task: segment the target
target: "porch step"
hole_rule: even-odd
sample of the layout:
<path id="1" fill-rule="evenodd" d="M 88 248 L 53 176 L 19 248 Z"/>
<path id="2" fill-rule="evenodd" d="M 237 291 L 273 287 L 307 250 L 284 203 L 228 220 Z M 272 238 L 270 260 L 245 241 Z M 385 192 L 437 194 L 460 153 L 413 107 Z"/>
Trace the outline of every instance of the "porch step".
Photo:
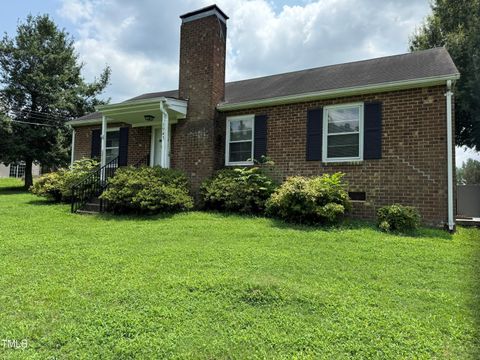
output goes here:
<path id="1" fill-rule="evenodd" d="M 82 210 L 80 209 L 76 211 L 77 214 L 81 214 L 94 215 L 99 213 L 98 211 L 94 211 Z"/>
<path id="2" fill-rule="evenodd" d="M 83 206 L 79 209 L 78 208 L 77 213 L 84 214 L 96 214 L 100 213 L 100 201 L 98 198 L 94 198 L 89 201 Z"/>

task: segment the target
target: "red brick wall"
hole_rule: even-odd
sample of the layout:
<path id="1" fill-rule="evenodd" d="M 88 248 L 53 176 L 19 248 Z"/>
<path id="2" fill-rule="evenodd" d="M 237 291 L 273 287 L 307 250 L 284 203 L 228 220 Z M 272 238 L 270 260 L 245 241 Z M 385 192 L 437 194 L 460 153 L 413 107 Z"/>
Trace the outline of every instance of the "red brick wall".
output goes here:
<path id="1" fill-rule="evenodd" d="M 396 202 L 418 207 L 426 223 L 433 225 L 441 225 L 447 221 L 447 167 L 445 86 L 437 86 L 428 88 L 405 90 L 385 93 L 333 99 L 230 112 L 223 115 L 221 123 L 225 123 L 225 116 L 245 114 L 268 114 L 268 144 L 267 154 L 275 163 L 277 169 L 283 177 L 298 175 L 310 176 L 341 171 L 345 173 L 351 191 L 366 191 L 367 202 L 355 204 L 354 216 L 373 218 L 378 207 Z M 360 163 L 350 164 L 343 163 L 327 164 L 317 161 L 306 161 L 306 130 L 307 110 L 328 105 L 373 100 L 380 100 L 383 104 L 382 160 L 366 160 Z M 224 138 L 218 143 L 221 148 L 220 153 L 224 153 Z"/>
<path id="2" fill-rule="evenodd" d="M 214 16 L 209 16 L 192 21 L 183 23 L 181 29 L 180 54 L 179 98 L 188 99 L 188 112 L 186 120 L 181 120 L 172 128 L 172 141 L 171 166 L 186 172 L 192 182 L 193 189 L 197 189 L 201 182 L 212 174 L 216 166 L 215 141 L 217 134 L 215 123 L 216 105 L 224 99 L 225 77 L 226 26 Z"/>
<path id="3" fill-rule="evenodd" d="M 296 175 L 310 176 L 341 171 L 345 173 L 351 191 L 366 191 L 367 201 L 354 204 L 354 217 L 373 218 L 378 207 L 396 202 L 419 207 L 426 224 L 441 225 L 447 221 L 447 171 L 445 86 L 428 88 L 407 90 L 371 95 L 367 95 L 253 109 L 217 114 L 213 121 L 197 122 L 193 119 L 186 127 L 189 118 L 172 127 L 172 167 L 192 171 L 190 175 L 195 181 L 194 188 L 214 170 L 224 166 L 225 132 L 226 116 L 245 114 L 268 114 L 268 156 L 272 158 L 281 177 Z M 307 110 L 328 105 L 373 100 L 380 100 L 383 105 L 382 160 L 366 160 L 360 163 L 350 164 L 341 163 L 325 164 L 319 161 L 306 161 L 306 122 Z M 130 128 L 128 162 L 133 165 L 150 152 L 151 127 Z M 75 158 L 89 157 L 91 146 L 91 130 L 100 126 L 76 127 Z M 109 127 L 117 127 L 122 124 L 113 124 Z"/>
<path id="4" fill-rule="evenodd" d="M 150 153 L 151 135 L 151 127 L 138 127 L 134 128 L 130 127 L 129 130 L 128 153 L 128 165 L 134 165 Z M 75 143 L 74 156 L 75 160 L 83 158 L 89 158 L 91 154 L 91 136 L 93 129 L 100 129 L 101 125 L 94 125 L 90 126 L 75 127 Z M 123 126 L 130 126 L 123 124 L 109 124 L 107 128 L 113 128 Z"/>

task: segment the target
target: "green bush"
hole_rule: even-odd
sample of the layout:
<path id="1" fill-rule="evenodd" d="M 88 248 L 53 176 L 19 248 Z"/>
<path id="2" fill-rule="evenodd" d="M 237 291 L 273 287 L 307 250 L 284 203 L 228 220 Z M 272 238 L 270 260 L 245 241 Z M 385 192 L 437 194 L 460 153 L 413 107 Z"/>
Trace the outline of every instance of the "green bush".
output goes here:
<path id="1" fill-rule="evenodd" d="M 298 176 L 288 178 L 277 190 L 267 202 L 267 213 L 272 216 L 291 222 L 312 224 L 317 223 L 334 223 L 339 221 L 346 211 L 350 210 L 351 206 L 346 186 L 342 179 L 344 175 L 341 173 L 336 173 L 331 175 L 325 174 L 319 177 L 314 177 L 310 178 Z"/>
<path id="2" fill-rule="evenodd" d="M 60 202 L 62 199 L 62 195 L 61 191 L 63 179 L 63 173 L 66 171 L 62 169 L 60 171 L 45 174 L 38 178 L 30 188 L 30 192 L 35 195 L 45 197 L 56 202 Z"/>
<path id="3" fill-rule="evenodd" d="M 31 192 L 36 195 L 45 197 L 58 202 L 62 201 L 67 202 L 71 200 L 71 187 L 82 180 L 93 170 L 98 167 L 98 162 L 91 159 L 80 159 L 82 160 L 75 161 L 69 169 L 59 169 L 58 171 L 46 174 L 39 178 L 30 189 Z"/>
<path id="4" fill-rule="evenodd" d="M 142 167 L 140 168 L 128 167 L 118 169 L 113 177 L 108 180 L 108 188 L 101 196 L 101 198 L 108 201 L 108 209 L 116 213 L 150 213 L 183 211 L 190 210 L 193 206 L 193 200 L 188 191 L 188 181 L 186 177 L 182 172 L 171 169 L 166 169 L 157 167 Z"/>
<path id="5" fill-rule="evenodd" d="M 222 211 L 246 213 L 259 213 L 264 211 L 266 202 L 277 186 L 270 177 L 264 174 L 260 168 L 256 167 L 250 168 L 245 168 L 225 169 L 218 172 L 210 179 L 206 180 L 202 185 L 200 191 L 202 201 L 205 208 Z"/>
<path id="6" fill-rule="evenodd" d="M 379 228 L 386 232 L 393 231 L 403 232 L 406 231 L 411 231 L 417 229 L 420 223 L 420 216 L 418 210 L 414 207 L 409 206 L 405 206 L 398 204 L 392 204 L 394 205 L 385 206 L 377 210 L 378 224 Z"/>

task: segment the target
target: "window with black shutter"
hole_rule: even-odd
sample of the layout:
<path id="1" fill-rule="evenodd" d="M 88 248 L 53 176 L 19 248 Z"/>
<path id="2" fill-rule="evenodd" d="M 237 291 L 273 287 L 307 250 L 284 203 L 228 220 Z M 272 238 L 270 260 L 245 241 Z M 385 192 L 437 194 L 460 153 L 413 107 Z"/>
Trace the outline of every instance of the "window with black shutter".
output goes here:
<path id="1" fill-rule="evenodd" d="M 99 159 L 101 154 L 101 129 L 93 129 L 91 135 L 91 158 L 94 159 L 96 158 Z"/>
<path id="2" fill-rule="evenodd" d="M 307 114 L 306 155 L 306 161 L 317 161 L 322 159 L 322 148 L 323 116 L 323 108 L 315 109 L 308 110 Z"/>
<path id="3" fill-rule="evenodd" d="M 226 165 L 253 165 L 254 153 L 254 135 L 255 115 L 243 115 L 239 116 L 227 117 L 226 142 Z"/>
<path id="4" fill-rule="evenodd" d="M 363 103 L 356 103 L 354 104 L 345 104 L 329 106 L 324 108 L 324 116 L 325 120 L 323 126 L 323 141 L 323 160 L 327 162 L 355 161 L 363 159 Z"/>
<path id="5" fill-rule="evenodd" d="M 370 103 L 365 103 L 364 108 L 364 159 L 381 159 L 382 155 L 382 102 L 372 102 Z"/>
<path id="6" fill-rule="evenodd" d="M 254 134 L 254 160 L 260 161 L 263 157 L 267 155 L 267 115 L 255 115 Z"/>

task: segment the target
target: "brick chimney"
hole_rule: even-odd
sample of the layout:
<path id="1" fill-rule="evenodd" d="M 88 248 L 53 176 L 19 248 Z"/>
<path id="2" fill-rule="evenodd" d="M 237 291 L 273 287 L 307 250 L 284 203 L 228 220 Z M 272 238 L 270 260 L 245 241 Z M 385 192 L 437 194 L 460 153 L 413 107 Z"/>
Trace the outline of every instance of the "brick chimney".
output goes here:
<path id="1" fill-rule="evenodd" d="M 178 122 L 173 131 L 172 148 L 172 167 L 185 171 L 190 178 L 194 191 L 201 182 L 212 174 L 218 163 L 215 142 L 219 131 L 215 125 L 216 117 L 216 105 L 224 100 L 225 86 L 226 27 L 227 16 L 215 4 L 180 16 L 182 20 L 180 46 L 179 97 L 188 100 L 187 118 Z"/>

